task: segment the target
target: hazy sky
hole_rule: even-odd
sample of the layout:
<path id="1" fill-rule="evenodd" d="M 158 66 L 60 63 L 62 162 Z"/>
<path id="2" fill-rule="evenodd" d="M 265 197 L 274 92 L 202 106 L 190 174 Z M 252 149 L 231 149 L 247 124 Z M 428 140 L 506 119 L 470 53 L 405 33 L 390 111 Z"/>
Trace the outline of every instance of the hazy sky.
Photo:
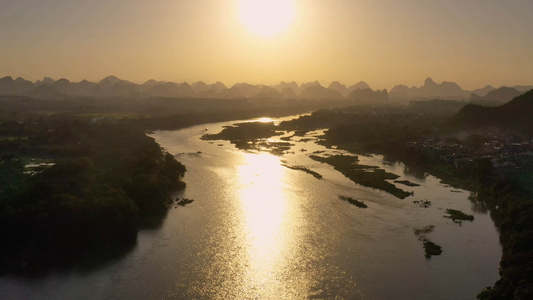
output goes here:
<path id="1" fill-rule="evenodd" d="M 456 81 L 465 89 L 480 88 L 486 84 L 499 85 L 533 84 L 533 0 L 293 0 L 294 8 L 291 15 L 294 19 L 289 28 L 281 34 L 266 38 L 249 31 L 242 22 L 238 0 L 0 0 L 0 76 L 20 76 L 33 81 L 47 76 L 57 79 L 64 77 L 74 81 L 85 79 L 96 82 L 109 74 L 138 83 L 151 79 L 170 81 L 221 81 L 229 85 L 238 82 L 270 84 L 292 80 L 303 82 L 318 80 L 325 86 L 335 79 L 349 85 L 364 80 L 374 88 L 390 88 L 396 84 L 421 85 L 428 75 L 436 81 Z"/>

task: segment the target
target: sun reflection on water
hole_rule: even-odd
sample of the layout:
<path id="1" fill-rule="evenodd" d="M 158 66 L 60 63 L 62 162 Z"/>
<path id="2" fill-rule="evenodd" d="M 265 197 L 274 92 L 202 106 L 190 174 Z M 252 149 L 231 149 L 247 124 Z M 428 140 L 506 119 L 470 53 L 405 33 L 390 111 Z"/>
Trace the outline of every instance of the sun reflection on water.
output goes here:
<path id="1" fill-rule="evenodd" d="M 265 117 L 261 118 L 260 118 L 255 121 L 259 122 L 264 123 L 269 123 L 275 121 L 271 118 Z"/>
<path id="2" fill-rule="evenodd" d="M 278 157 L 266 153 L 256 154 L 245 154 L 246 164 L 239 167 L 239 174 L 243 187 L 241 191 L 243 222 L 242 227 L 247 245 L 246 257 L 247 263 L 247 269 L 244 276 L 247 283 L 245 289 L 257 290 L 258 295 L 270 294 L 283 285 L 283 268 L 288 262 L 291 242 L 290 232 L 285 225 L 290 217 L 287 211 L 288 202 L 283 191 L 283 179 L 286 169 L 282 166 Z"/>
<path id="3" fill-rule="evenodd" d="M 240 176 L 243 182 L 247 186 L 242 191 L 241 199 L 243 203 L 247 228 L 250 237 L 258 249 L 265 248 L 275 240 L 277 234 L 280 230 L 286 205 L 282 190 L 282 184 L 283 168 L 277 158 L 269 154 L 250 154 L 246 157 L 249 164 L 243 165 L 239 171 Z"/>

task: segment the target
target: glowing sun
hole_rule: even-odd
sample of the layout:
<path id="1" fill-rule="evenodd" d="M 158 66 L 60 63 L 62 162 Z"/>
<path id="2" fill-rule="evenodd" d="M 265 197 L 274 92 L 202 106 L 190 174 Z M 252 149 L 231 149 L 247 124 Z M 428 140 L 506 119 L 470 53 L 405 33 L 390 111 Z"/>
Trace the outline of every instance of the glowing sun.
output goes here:
<path id="1" fill-rule="evenodd" d="M 241 23 L 247 30 L 256 35 L 267 38 L 276 36 L 286 31 L 294 21 L 296 14 L 296 9 L 294 0 L 239 0 L 238 7 L 238 15 Z"/>

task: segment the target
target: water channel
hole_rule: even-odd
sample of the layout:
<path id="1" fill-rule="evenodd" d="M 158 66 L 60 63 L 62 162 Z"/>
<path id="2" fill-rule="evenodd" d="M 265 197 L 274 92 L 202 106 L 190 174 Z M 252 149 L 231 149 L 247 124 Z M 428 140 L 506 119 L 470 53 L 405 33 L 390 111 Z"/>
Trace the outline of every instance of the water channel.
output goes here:
<path id="1" fill-rule="evenodd" d="M 235 121 L 197 126 L 180 130 L 154 132 L 152 137 L 187 167 L 186 178 L 187 188 L 175 196 L 195 200 L 187 206 L 172 207 L 162 226 L 157 229 L 140 231 L 135 249 L 121 260 L 87 272 L 57 272 L 41 278 L 0 277 L 0 298 L 5 299 L 343 299 L 474 299 L 477 293 L 497 280 L 501 250 L 496 229 L 487 212 L 468 199 L 470 193 L 447 186 L 434 176 L 412 176 L 401 163 L 385 162 L 381 156 L 360 156 L 361 163 L 377 166 L 421 185 L 416 187 L 398 186 L 405 190 L 414 191 L 414 195 L 402 200 L 384 192 L 356 185 L 328 165 L 310 159 L 309 154 L 316 151 L 341 152 L 315 144 L 312 139 L 318 132 L 292 140 L 291 150 L 281 157 L 265 152 L 242 152 L 226 141 L 204 141 L 199 138 L 206 133 L 216 133 Z M 436 226 L 428 238 L 442 247 L 442 255 L 425 258 L 424 248 L 413 231 L 428 225 Z M 443 217 L 448 208 L 460 210 L 475 217 L 473 222 L 464 221 L 460 224 Z M 363 201 L 369 208 L 362 209 L 339 199 L 339 194 Z M 304 166 L 322 175 L 320 180 L 305 172 L 288 168 L 283 165 Z M 432 201 L 426 209 L 412 201 Z"/>

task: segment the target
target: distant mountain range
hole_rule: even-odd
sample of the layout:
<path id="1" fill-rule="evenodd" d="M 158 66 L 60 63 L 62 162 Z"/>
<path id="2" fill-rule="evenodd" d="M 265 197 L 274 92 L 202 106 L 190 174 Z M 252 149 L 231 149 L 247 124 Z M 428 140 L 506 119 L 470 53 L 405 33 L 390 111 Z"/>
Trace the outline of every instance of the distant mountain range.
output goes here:
<path id="1" fill-rule="evenodd" d="M 422 86 L 418 87 L 409 87 L 405 85 L 398 85 L 392 88 L 389 94 L 391 100 L 428 100 L 432 99 L 455 100 L 486 100 L 502 102 L 509 101 L 513 97 L 509 97 L 505 92 L 500 91 L 485 98 L 484 97 L 497 89 L 489 85 L 483 88 L 472 91 L 463 90 L 457 83 L 444 81 L 439 84 L 435 83 L 431 78 L 427 78 Z M 533 89 L 533 86 L 514 86 L 513 88 L 520 93 L 522 93 Z"/>
<path id="2" fill-rule="evenodd" d="M 399 101 L 440 99 L 505 102 L 520 93 L 533 89 L 533 86 L 516 86 L 503 91 L 489 86 L 473 91 L 466 91 L 453 82 L 444 82 L 437 84 L 431 78 L 427 78 L 421 87 L 408 87 L 404 85 L 397 85 L 389 92 L 385 90 L 372 90 L 369 85 L 362 81 L 349 87 L 337 81 L 332 82 L 328 87 L 324 87 L 317 81 L 300 84 L 293 81 L 270 86 L 239 83 L 229 87 L 220 82 L 209 84 L 200 81 L 190 84 L 186 82 L 181 83 L 149 80 L 142 84 L 136 84 L 110 75 L 98 82 L 90 82 L 86 80 L 79 82 L 71 82 L 67 79 L 54 80 L 48 77 L 32 82 L 19 77 L 16 79 L 9 76 L 0 79 L 0 95 L 21 95 L 45 99 L 77 96 L 90 97 L 129 97 L 138 98 L 161 97 L 190 98 L 210 98 L 233 99 L 245 98 L 254 99 L 308 99 L 312 100 L 329 99 L 347 99 L 359 103 L 387 103 L 391 101 Z"/>

